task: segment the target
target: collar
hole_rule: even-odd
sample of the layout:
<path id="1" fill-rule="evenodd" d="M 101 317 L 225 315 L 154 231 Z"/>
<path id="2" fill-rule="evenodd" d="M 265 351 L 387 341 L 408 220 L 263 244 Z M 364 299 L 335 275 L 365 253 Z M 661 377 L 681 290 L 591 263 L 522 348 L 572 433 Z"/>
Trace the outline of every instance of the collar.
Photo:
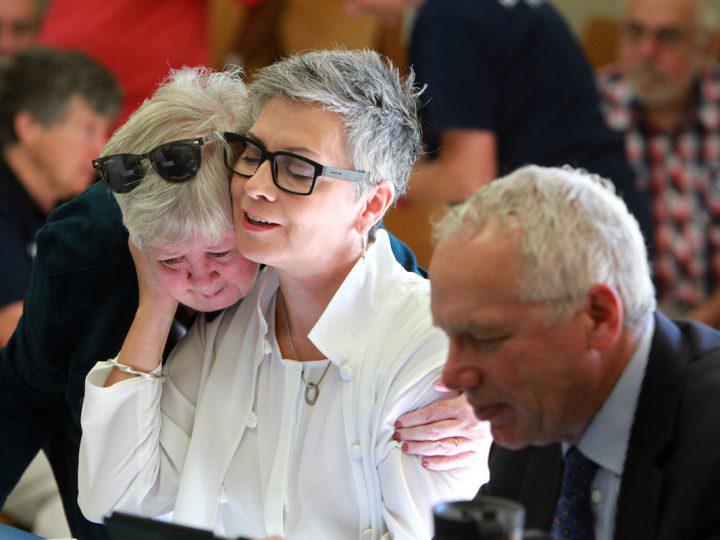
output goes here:
<path id="1" fill-rule="evenodd" d="M 618 476 L 622 475 L 631 431 L 634 421 L 636 408 L 646 369 L 654 327 L 654 318 L 649 316 L 633 354 L 612 391 L 583 434 L 577 446 L 582 453 L 601 467 L 610 471 Z"/>
<path id="2" fill-rule="evenodd" d="M 704 65 L 699 77 L 698 84 L 698 97 L 696 113 L 700 122 L 707 131 L 717 131 L 720 127 L 720 66 L 714 59 Z"/>
<path id="3" fill-rule="evenodd" d="M 326 358 L 339 367 L 348 361 L 358 357 L 365 349 L 370 336 L 370 331 L 373 321 L 377 317 L 379 306 L 390 297 L 388 287 L 397 286 L 399 273 L 404 281 L 411 280 L 425 281 L 421 277 L 406 271 L 397 262 L 392 252 L 388 235 L 383 229 L 377 231 L 375 242 L 369 245 L 364 258 L 359 259 L 340 286 L 308 336 L 316 348 L 321 351 Z M 266 343 L 270 343 L 269 332 L 274 326 L 267 321 L 272 321 L 274 301 L 279 285 L 278 273 L 272 268 L 267 268 L 260 279 L 256 305 L 257 314 Z"/>

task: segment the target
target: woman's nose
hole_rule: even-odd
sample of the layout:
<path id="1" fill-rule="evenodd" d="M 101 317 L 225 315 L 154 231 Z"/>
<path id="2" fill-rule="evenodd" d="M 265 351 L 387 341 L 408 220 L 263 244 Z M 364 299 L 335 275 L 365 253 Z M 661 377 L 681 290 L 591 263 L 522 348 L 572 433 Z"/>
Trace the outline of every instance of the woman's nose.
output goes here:
<path id="1" fill-rule="evenodd" d="M 253 176 L 245 180 L 244 189 L 248 196 L 254 199 L 264 199 L 270 201 L 276 200 L 278 190 L 273 181 L 272 172 L 272 163 L 269 159 L 263 162 L 256 171 Z"/>

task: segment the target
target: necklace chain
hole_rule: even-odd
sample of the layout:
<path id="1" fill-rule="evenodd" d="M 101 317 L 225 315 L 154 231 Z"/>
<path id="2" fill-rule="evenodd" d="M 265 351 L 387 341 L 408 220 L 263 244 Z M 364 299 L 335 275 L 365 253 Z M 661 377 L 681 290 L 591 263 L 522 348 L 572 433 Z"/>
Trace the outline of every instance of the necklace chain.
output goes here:
<path id="1" fill-rule="evenodd" d="M 304 373 L 304 365 L 301 374 L 301 380 L 305 388 L 305 400 L 308 405 L 314 406 L 319 396 L 320 390 L 320 385 L 328 371 L 331 363 L 330 360 L 321 375 L 320 379 L 316 382 L 307 382 Z M 290 343 L 291 351 L 295 360 L 299 360 L 299 358 L 294 347 L 292 335 L 289 324 L 289 318 L 285 300 L 281 290 L 280 293 L 282 305 L 284 325 L 287 332 Z"/>

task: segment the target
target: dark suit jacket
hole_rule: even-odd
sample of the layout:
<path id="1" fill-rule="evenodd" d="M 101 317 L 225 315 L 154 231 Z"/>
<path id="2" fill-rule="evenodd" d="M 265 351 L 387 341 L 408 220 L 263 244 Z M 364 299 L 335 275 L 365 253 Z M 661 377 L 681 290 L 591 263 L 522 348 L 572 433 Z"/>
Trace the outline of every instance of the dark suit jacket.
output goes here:
<path id="1" fill-rule="evenodd" d="M 120 211 L 111 194 L 102 184 L 96 184 L 72 201 L 53 212 L 37 237 L 37 252 L 30 284 L 24 300 L 24 315 L 6 348 L 0 351 L 0 506 L 37 451 L 44 447 L 58 482 L 69 523 L 74 535 L 81 539 L 106 538 L 103 528 L 84 519 L 77 505 L 77 476 L 81 409 L 86 375 L 96 362 L 117 355 L 136 311 L 138 291 L 134 267 L 127 245 L 127 233 L 122 224 Z M 417 266 L 414 256 L 406 246 L 390 235 L 392 247 L 397 259 L 407 269 L 425 275 Z"/>
<path id="2" fill-rule="evenodd" d="M 617 506 L 615 538 L 620 540 L 720 538 L 720 333 L 703 325 L 687 321 L 674 323 L 657 312 L 655 318 L 656 327 L 630 439 Z M 527 507 L 526 527 L 549 530 L 559 492 L 563 463 L 560 444 L 543 447 L 530 447 L 514 452 L 494 445 L 490 459 L 491 481 L 483 488 L 483 493 L 517 500 Z"/>

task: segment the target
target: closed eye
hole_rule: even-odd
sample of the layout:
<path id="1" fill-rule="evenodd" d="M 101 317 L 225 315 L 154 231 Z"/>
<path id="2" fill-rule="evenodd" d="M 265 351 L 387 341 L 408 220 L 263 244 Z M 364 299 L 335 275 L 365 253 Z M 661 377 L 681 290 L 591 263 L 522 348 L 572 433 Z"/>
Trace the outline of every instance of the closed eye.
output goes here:
<path id="1" fill-rule="evenodd" d="M 177 258 L 173 258 L 162 260 L 157 261 L 162 265 L 169 268 L 175 268 L 180 265 L 183 261 L 185 257 L 175 257 Z"/>
<path id="2" fill-rule="evenodd" d="M 457 336 L 457 341 L 462 346 L 471 348 L 477 350 L 488 350 L 494 349 L 502 345 L 503 342 L 507 340 L 510 336 L 484 337 L 479 337 L 468 333 L 465 333 Z"/>
<path id="3" fill-rule="evenodd" d="M 215 258 L 224 258 L 229 256 L 235 251 L 233 250 L 226 250 L 228 251 L 216 252 L 206 252 L 207 256 Z"/>

